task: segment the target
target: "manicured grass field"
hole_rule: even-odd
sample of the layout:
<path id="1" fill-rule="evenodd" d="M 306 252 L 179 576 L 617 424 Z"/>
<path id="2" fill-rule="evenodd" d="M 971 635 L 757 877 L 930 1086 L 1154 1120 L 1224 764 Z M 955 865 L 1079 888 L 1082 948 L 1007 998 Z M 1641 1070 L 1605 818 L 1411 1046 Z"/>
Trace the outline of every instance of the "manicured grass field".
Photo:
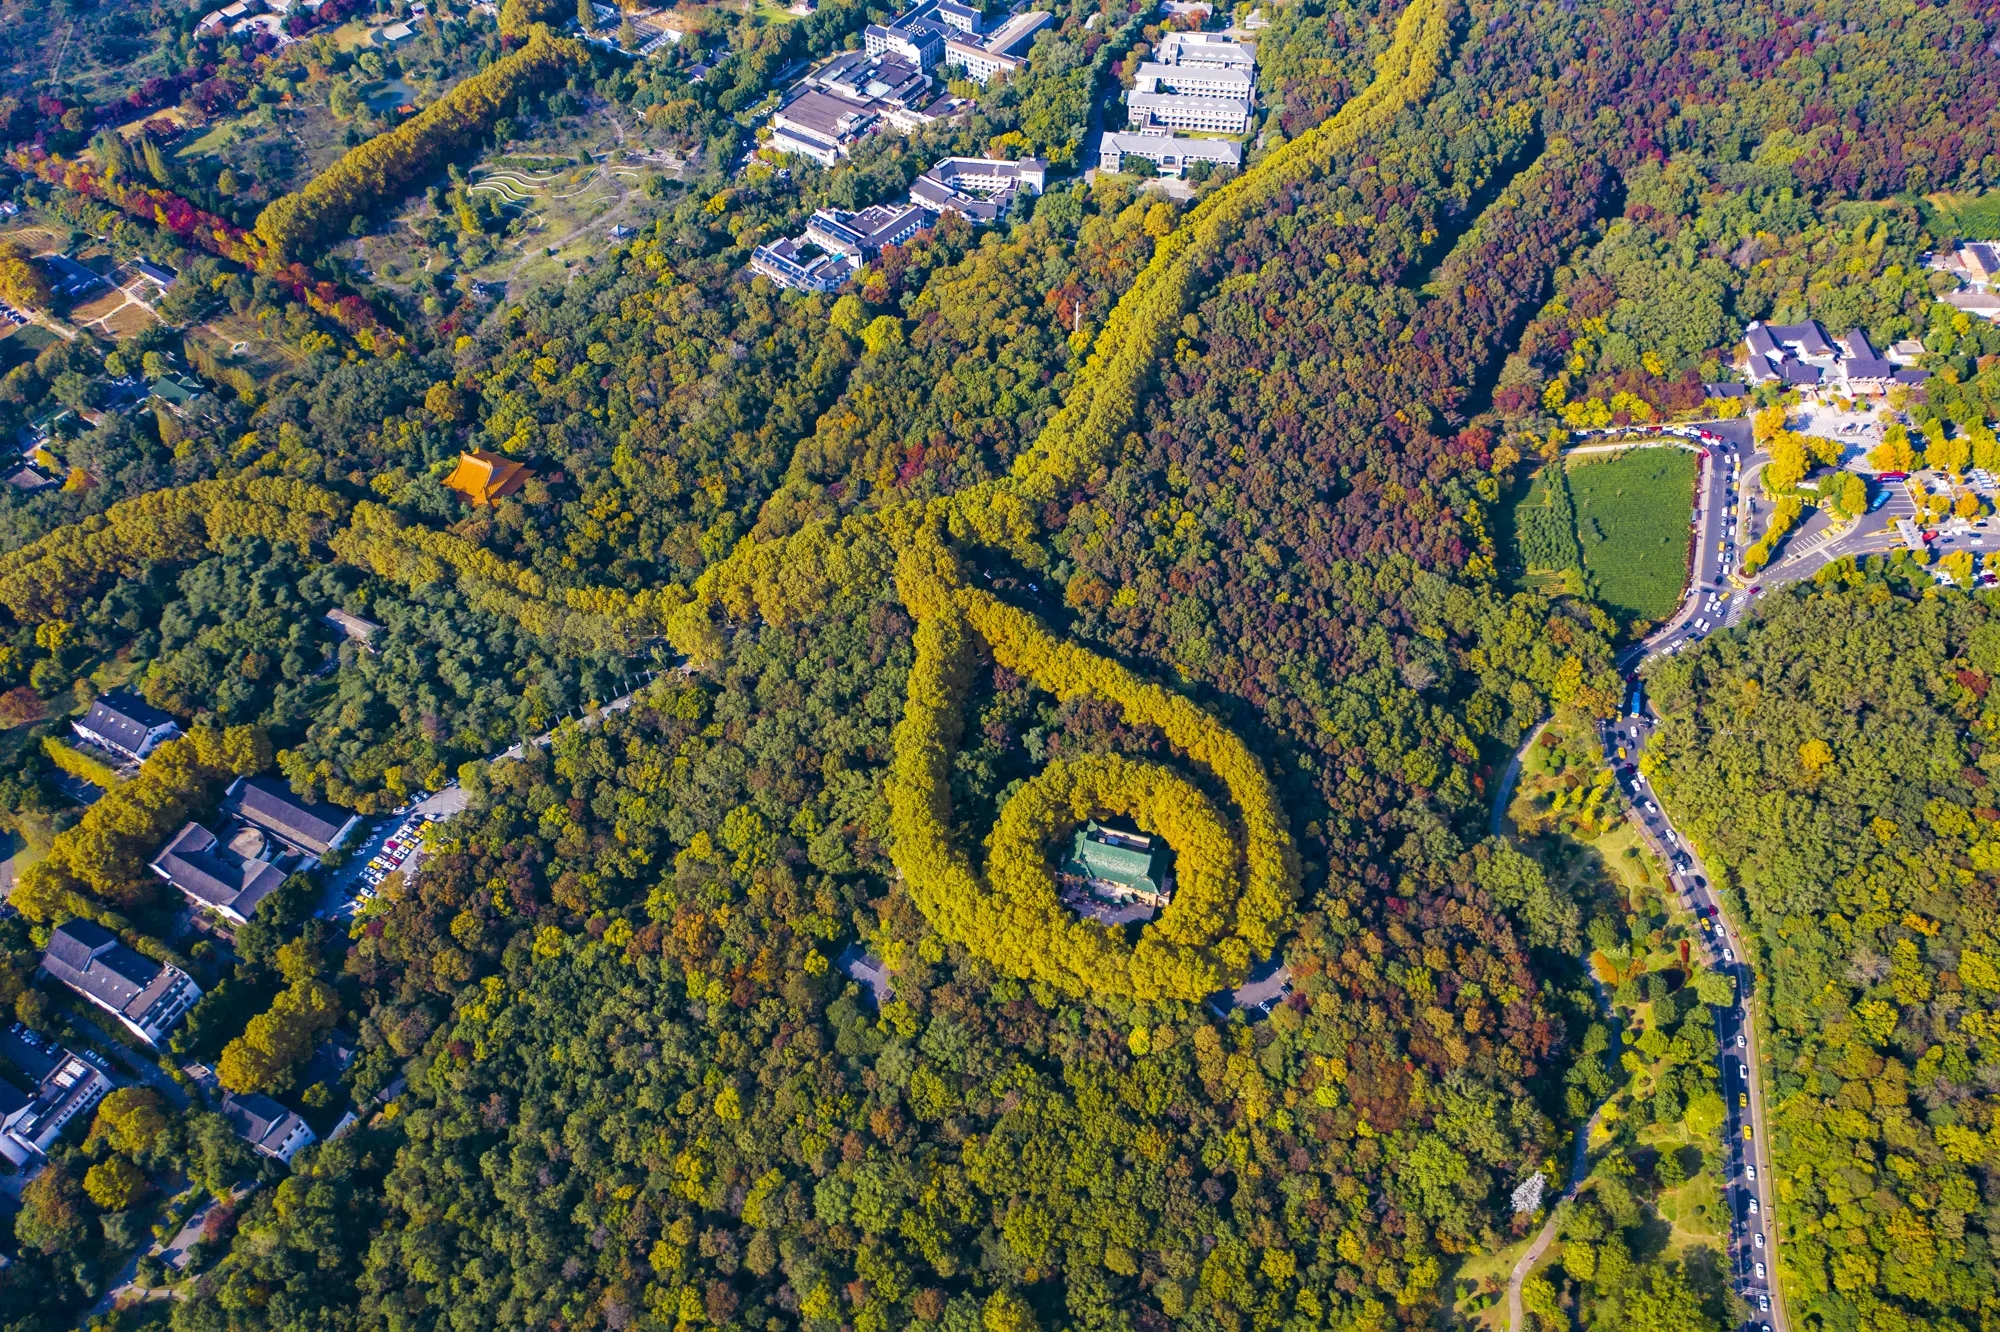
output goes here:
<path id="1" fill-rule="evenodd" d="M 1676 607 L 1685 579 L 1696 470 L 1695 455 L 1676 447 L 1637 448 L 1608 458 L 1572 459 L 1567 470 L 1575 507 L 1577 536 L 1594 598 L 1615 616 L 1628 621 L 1664 619 Z"/>

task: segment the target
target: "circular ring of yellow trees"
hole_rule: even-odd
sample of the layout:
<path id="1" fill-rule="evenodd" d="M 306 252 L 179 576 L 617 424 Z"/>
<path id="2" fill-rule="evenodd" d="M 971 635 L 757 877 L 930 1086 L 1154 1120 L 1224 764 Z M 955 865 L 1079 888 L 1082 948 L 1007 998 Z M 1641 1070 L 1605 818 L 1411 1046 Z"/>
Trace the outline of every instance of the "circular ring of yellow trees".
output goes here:
<path id="1" fill-rule="evenodd" d="M 1241 983 L 1253 959 L 1269 956 L 1289 922 L 1299 878 L 1297 858 L 1277 795 L 1263 766 L 1240 739 L 1185 697 L 1139 677 L 1110 659 L 1058 639 L 1035 617 L 980 590 L 959 586 L 955 559 L 934 541 L 920 541 L 899 559 L 898 590 L 918 620 L 905 715 L 897 730 L 889 787 L 892 815 L 891 853 L 916 903 L 941 934 L 1014 974 L 1049 983 L 1066 992 L 1145 1000 L 1194 1000 Z M 1164 764 L 1102 755 L 1052 763 L 1001 807 L 983 868 L 955 843 L 948 777 L 962 731 L 964 696 L 980 642 L 998 663 L 1061 698 L 1098 697 L 1118 707 L 1129 721 L 1158 728 L 1184 763 L 1213 777 L 1234 809 L 1227 815 L 1189 780 Z M 1050 859 L 1058 835 L 1095 814 L 1128 815 L 1173 846 L 1181 886 L 1162 914 L 1128 944 L 1123 932 L 1072 913 L 1057 895 Z"/>

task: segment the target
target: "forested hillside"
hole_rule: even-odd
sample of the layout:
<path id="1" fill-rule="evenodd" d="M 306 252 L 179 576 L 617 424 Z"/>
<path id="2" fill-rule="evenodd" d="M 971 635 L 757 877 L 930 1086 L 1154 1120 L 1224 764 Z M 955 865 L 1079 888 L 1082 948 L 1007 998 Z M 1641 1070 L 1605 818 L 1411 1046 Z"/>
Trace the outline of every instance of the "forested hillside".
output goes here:
<path id="1" fill-rule="evenodd" d="M 1614 792 L 1588 736 L 1621 706 L 1621 606 L 1510 588 L 1494 538 L 1501 497 L 1575 426 L 1695 410 L 1750 317 L 1813 318 L 1932 341 L 1933 413 L 1971 429 L 2000 392 L 1992 345 L 1919 274 L 1930 191 L 2000 187 L 1993 16 L 1964 2 L 1670 0 L 1658 7 L 1288 0 L 1259 35 L 1264 118 L 1243 166 L 1167 192 L 1128 174 L 1078 178 L 1093 103 L 1162 36 L 1164 13 L 1072 0 L 1023 74 L 970 90 L 963 119 L 869 142 L 835 168 L 744 161 L 787 62 L 858 40 L 863 7 L 830 3 L 805 20 L 708 6 L 674 51 L 551 36 L 570 12 L 509 0 L 478 73 L 268 207 L 257 236 L 175 194 L 192 185 L 90 141 L 114 103 L 19 104 L 14 149 L 38 222 L 104 231 L 114 256 L 182 245 L 174 312 L 269 334 L 288 368 L 258 379 L 166 331 L 8 359 L 0 417 L 63 453 L 61 484 L 0 499 L 0 701 L 8 817 L 44 840 L 0 933 L 0 995 L 26 1022 L 90 1045 L 89 1011 L 33 969 L 54 924 L 87 915 L 210 991 L 157 1062 L 183 1092 L 196 1058 L 299 1107 L 325 1137 L 286 1164 L 250 1161 L 202 1110 L 114 1102 L 73 1129 L 22 1202 L 0 1288 L 5 1332 L 70 1326 L 200 1186 L 223 1198 L 186 1269 L 136 1269 L 175 1294 L 107 1315 L 105 1326 L 219 1332 L 391 1329 L 1385 1329 L 1485 1321 L 1543 1208 L 1514 1192 L 1567 1182 L 1576 1133 L 1613 1096 L 1588 1195 L 1563 1221 L 1565 1289 L 1530 1287 L 1537 1325 L 1717 1332 L 1744 1313 L 1710 1229 L 1662 1220 L 1716 1146 L 1714 981 L 1690 970 L 1689 930 L 1640 856 L 1601 864 Z M 1659 671 L 1659 780 L 1762 931 L 1777 1033 L 1787 1286 L 1799 1328 L 1972 1331 L 1993 1318 L 1993 938 L 1983 706 L 2000 651 L 1983 599 L 1918 590 L 1903 567 L 1838 576 Z M 189 932 L 150 846 L 252 768 L 371 815 L 458 780 L 467 801 L 350 919 L 309 921 L 321 883 L 298 878 L 248 927 Z M 668 133 L 684 159 L 643 187 L 644 221 L 584 260 L 476 196 L 448 158 L 580 118 Z M 895 201 L 936 155 L 1038 151 L 1055 162 L 1048 188 L 985 229 L 948 215 L 826 294 L 783 290 L 745 265 L 819 206 Z M 1102 813 L 1171 831 L 1181 894 L 1151 924 L 1101 927 L 1062 904 L 1053 867 L 1077 825 Z M 80 814 L 55 771 L 105 774 L 43 744 L 108 686 L 128 686 L 197 733 Z M 1547 819 L 1489 837 L 1499 771 L 1548 718 L 1576 750 L 1540 760 Z M 95 414 L 133 368 L 205 376 L 209 407 Z M 473 449 L 528 464 L 518 490 L 475 505 L 444 481 Z M 413 302 L 385 297 L 361 245 L 427 237 Z M 486 288 L 450 265 L 507 243 L 539 278 Z M 298 56 L 193 41 L 229 71 L 285 79 Z M 628 709 L 560 724 L 629 690 L 653 670 Z M 1261 1000 L 1227 993 L 1283 963 Z"/>
<path id="2" fill-rule="evenodd" d="M 1795 1316 L 1931 1327 L 1973 1326 L 1996 1298 L 1994 1130 L 2000 1126 L 1999 921 L 1990 783 L 1996 768 L 1988 687 L 2000 664 L 2000 626 L 1989 603 L 1916 594 L 1895 565 L 1859 573 L 1849 564 L 1819 579 L 1820 586 L 1775 601 L 1743 643 L 1722 643 L 1661 669 L 1653 683 L 1663 717 L 1654 773 L 1662 797 L 1689 823 L 1755 928 L 1771 989 L 1781 1210 Z"/>

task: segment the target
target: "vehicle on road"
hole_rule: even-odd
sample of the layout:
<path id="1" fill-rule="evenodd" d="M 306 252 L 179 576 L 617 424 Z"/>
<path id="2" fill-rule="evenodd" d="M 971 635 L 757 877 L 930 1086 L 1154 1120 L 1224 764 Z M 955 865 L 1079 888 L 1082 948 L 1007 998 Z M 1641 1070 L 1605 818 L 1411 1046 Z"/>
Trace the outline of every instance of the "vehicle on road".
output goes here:
<path id="1" fill-rule="evenodd" d="M 1759 1207 L 1757 1198 L 1753 1195 L 1748 1200 L 1748 1214 L 1755 1215 L 1759 1214 Z M 1746 1128 L 1746 1138 L 1748 1135 L 1748 1129 Z"/>
<path id="2" fill-rule="evenodd" d="M 1755 1271 L 1757 1279 L 1761 1281 L 1766 1279 L 1766 1271 L 1764 1263 L 1760 1261 L 1755 1264 Z"/>

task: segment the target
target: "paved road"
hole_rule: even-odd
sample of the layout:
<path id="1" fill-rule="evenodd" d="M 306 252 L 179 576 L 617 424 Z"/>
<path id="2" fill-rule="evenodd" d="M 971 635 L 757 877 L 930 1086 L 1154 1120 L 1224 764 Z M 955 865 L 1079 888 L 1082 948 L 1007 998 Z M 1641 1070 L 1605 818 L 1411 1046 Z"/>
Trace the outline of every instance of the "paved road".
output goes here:
<path id="1" fill-rule="evenodd" d="M 316 914 L 335 921 L 349 917 L 357 909 L 368 864 L 399 829 L 422 817 L 441 822 L 465 809 L 469 798 L 455 779 L 439 791 L 423 798 L 415 804 L 375 823 L 350 853 L 341 868 L 327 877 Z M 638 693 L 659 676 L 657 671 L 647 671 L 637 678 L 633 688 L 595 712 L 581 715 L 576 723 L 587 730 L 599 724 L 605 715 L 630 709 Z M 519 742 L 494 756 L 492 762 L 519 760 L 525 752 L 525 745 Z M 412 853 L 399 867 L 406 875 L 414 872 L 421 859 L 421 850 Z M 553 729 L 528 742 L 544 749 L 551 744 L 557 730 Z"/>
<path id="2" fill-rule="evenodd" d="M 1601 725 L 1602 748 L 1634 817 L 1663 862 L 1671 867 L 1670 884 L 1682 904 L 1707 922 L 1702 960 L 1736 980 L 1737 1004 L 1713 1010 L 1719 1039 L 1718 1068 L 1727 1109 L 1723 1190 L 1731 1215 L 1727 1256 L 1734 1286 L 1754 1310 L 1745 1327 L 1753 1332 L 1789 1332 L 1781 1295 L 1774 1281 L 1779 1240 L 1771 1205 L 1774 1198 L 1760 1057 L 1754 1021 L 1755 977 L 1738 928 L 1722 914 L 1700 857 L 1669 819 L 1637 766 L 1656 721 L 1636 689 L 1623 717 Z M 1731 581 L 1760 515 L 1752 481 L 1763 464 L 1747 420 L 1675 427 L 1684 436 L 1691 429 L 1702 456 L 1691 533 L 1695 549 L 1686 593 L 1679 611 L 1653 635 L 1619 655 L 1619 663 L 1634 683 L 1643 664 L 1691 645 L 1716 629 L 1740 622 L 1760 594 L 1810 576 L 1835 559 L 1882 551 L 1894 543 L 1894 519 L 1914 512 L 1914 501 L 1898 485 L 1888 503 L 1842 530 L 1810 523 L 1791 536 L 1780 559 L 1747 588 Z M 1517 1268 L 1509 1293 L 1512 1327 L 1521 1327 L 1519 1289 L 1536 1253 Z M 1520 755 L 1503 780 L 1494 816 L 1497 833 Z M 1543 1251 L 1552 1232 L 1553 1218 L 1537 1242 Z"/>
<path id="3" fill-rule="evenodd" d="M 1619 785 L 1648 841 L 1671 869 L 1669 880 L 1681 904 L 1711 924 L 1704 936 L 1702 961 L 1736 980 L 1738 1003 L 1713 1010 L 1719 1041 L 1718 1065 L 1727 1110 L 1723 1188 L 1731 1217 L 1727 1254 L 1736 1288 L 1756 1313 L 1747 1327 L 1786 1332 L 1787 1322 L 1772 1272 L 1776 1269 L 1778 1238 L 1772 1206 L 1774 1199 L 1761 1059 L 1751 1010 L 1756 1001 L 1754 972 L 1737 926 L 1722 913 L 1701 858 L 1671 821 L 1638 768 L 1638 757 L 1654 731 L 1654 718 L 1643 713 L 1602 724 L 1605 757 L 1617 770 Z M 1620 762 L 1615 755 L 1622 746 L 1629 758 Z"/>

